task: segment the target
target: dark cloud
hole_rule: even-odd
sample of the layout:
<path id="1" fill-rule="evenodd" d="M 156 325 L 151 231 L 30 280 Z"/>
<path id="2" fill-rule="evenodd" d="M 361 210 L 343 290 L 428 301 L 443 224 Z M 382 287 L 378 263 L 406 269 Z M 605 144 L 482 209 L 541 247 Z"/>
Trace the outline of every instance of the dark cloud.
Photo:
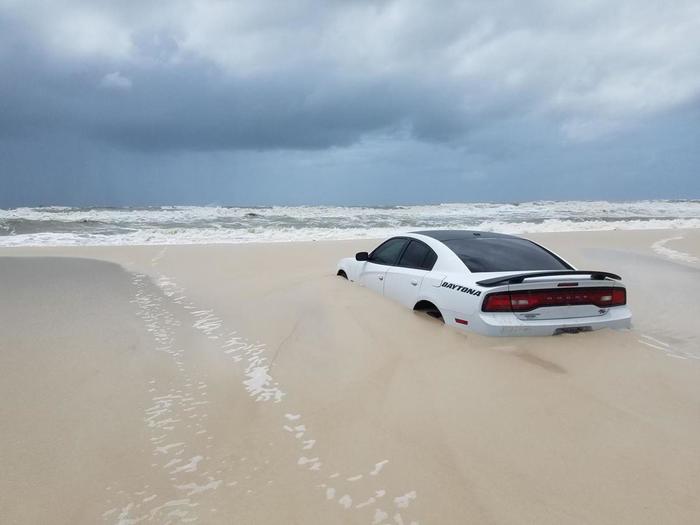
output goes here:
<path id="1" fill-rule="evenodd" d="M 700 90 L 700 14 L 695 2 L 590 2 L 574 5 L 549 2 L 443 2 L 439 8 L 428 2 L 315 2 L 275 3 L 187 1 L 99 3 L 71 0 L 49 5 L 30 0 L 0 3 L 0 183 L 5 183 L 0 206 L 56 198 L 79 195 L 80 202 L 117 200 L 146 195 L 150 200 L 209 201 L 202 184 L 188 183 L 194 171 L 212 173 L 209 183 L 230 189 L 232 200 L 243 198 L 226 181 L 263 201 L 259 188 L 276 195 L 275 177 L 296 181 L 278 198 L 314 201 L 347 198 L 419 200 L 426 192 L 416 189 L 431 177 L 451 185 L 479 182 L 479 192 L 462 190 L 451 200 L 528 197 L 534 186 L 564 196 L 568 183 L 591 170 L 592 190 L 614 186 L 629 189 L 634 174 L 654 187 L 652 174 L 661 171 L 676 183 L 657 187 L 698 192 L 691 164 L 698 159 L 692 141 L 699 138 L 696 107 Z M 382 184 L 345 188 L 342 182 L 350 176 L 381 178 Z M 167 187 L 144 182 L 164 173 L 177 183 Z M 431 199 L 448 200 L 449 191 L 431 189 Z M 292 186 L 311 193 L 291 197 Z M 675 160 L 660 160 L 671 150 Z"/>
<path id="2" fill-rule="evenodd" d="M 449 99 L 409 78 L 369 79 L 344 78 L 342 74 L 318 70 L 291 70 L 282 75 L 268 73 L 251 76 L 227 75 L 206 62 L 190 62 L 176 66 L 159 64 L 147 67 L 131 66 L 112 71 L 103 64 L 94 61 L 58 66 L 36 52 L 26 52 L 4 60 L 5 79 L 0 86 L 4 109 L 0 133 L 25 135 L 58 131 L 110 142 L 127 148 L 145 151 L 171 150 L 292 149 L 319 149 L 352 144 L 365 134 L 410 128 L 416 135 L 429 140 L 443 140 L 462 132 L 468 119 L 449 105 Z"/>

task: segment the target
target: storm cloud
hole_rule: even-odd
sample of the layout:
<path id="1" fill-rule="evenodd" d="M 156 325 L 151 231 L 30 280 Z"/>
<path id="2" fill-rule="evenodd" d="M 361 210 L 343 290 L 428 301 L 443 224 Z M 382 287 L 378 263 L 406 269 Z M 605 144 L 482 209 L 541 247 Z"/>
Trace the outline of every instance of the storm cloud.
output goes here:
<path id="1" fill-rule="evenodd" d="M 244 200 L 260 200 L 268 178 L 295 177 L 306 197 L 287 197 L 287 201 L 343 201 L 331 181 L 359 170 L 380 182 L 353 200 L 392 201 L 390 188 L 402 180 L 410 187 L 420 187 L 428 174 L 452 184 L 465 180 L 482 180 L 478 199 L 513 199 L 537 193 L 498 192 L 506 183 L 517 189 L 525 171 L 530 182 L 555 188 L 583 173 L 612 185 L 609 166 L 616 164 L 617 189 L 666 177 L 677 194 L 698 192 L 699 185 L 686 169 L 698 159 L 691 143 L 699 137 L 697 121 L 700 93 L 700 5 L 693 1 L 474 2 L 260 2 L 183 0 L 142 2 L 0 0 L 0 182 L 5 182 L 0 206 L 51 200 L 46 183 L 64 200 L 72 185 L 82 184 L 80 203 L 110 201 L 110 191 L 94 193 L 84 187 L 109 187 L 115 201 L 126 200 L 158 172 L 164 189 L 154 201 L 185 201 L 187 192 L 173 193 L 166 186 L 197 187 L 186 182 L 200 172 L 210 173 L 220 187 L 228 177 L 249 190 Z M 189 195 L 193 202 L 207 201 L 217 189 Z M 424 194 L 403 191 L 401 200 L 418 201 Z M 661 166 L 658 157 L 671 153 L 679 157 Z M 469 200 L 471 193 L 459 192 L 453 200 Z M 449 192 L 437 192 L 429 198 L 444 200 Z M 549 197 L 572 197 L 555 190 Z"/>

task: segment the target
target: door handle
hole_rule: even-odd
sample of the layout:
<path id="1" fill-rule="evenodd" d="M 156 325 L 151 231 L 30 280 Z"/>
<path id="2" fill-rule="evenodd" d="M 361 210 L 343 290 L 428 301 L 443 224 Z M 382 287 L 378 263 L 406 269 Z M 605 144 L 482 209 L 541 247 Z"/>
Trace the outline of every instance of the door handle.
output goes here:
<path id="1" fill-rule="evenodd" d="M 418 282 L 418 281 L 414 279 L 414 280 L 411 281 L 411 285 L 416 286 L 417 286 Z"/>
<path id="2" fill-rule="evenodd" d="M 379 280 L 383 280 L 384 278 L 384 276 L 380 275 L 378 277 Z"/>

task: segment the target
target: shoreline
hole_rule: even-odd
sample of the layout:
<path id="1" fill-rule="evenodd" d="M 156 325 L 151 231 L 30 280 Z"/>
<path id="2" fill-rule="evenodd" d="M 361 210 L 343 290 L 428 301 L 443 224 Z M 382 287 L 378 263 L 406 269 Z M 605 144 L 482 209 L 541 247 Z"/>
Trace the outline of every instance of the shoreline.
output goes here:
<path id="1" fill-rule="evenodd" d="M 598 201 L 547 201 L 512 204 L 476 203 L 461 203 L 382 208 L 362 207 L 358 209 L 334 206 L 275 207 L 260 209 L 195 206 L 159 208 L 28 208 L 0 213 L 0 246 L 12 246 L 143 245 L 225 244 L 325 240 L 348 240 L 386 237 L 404 231 L 451 229 L 467 229 L 519 235 L 534 235 L 551 232 L 568 233 L 587 231 L 629 231 L 661 229 L 700 229 L 700 201 L 647 201 L 620 202 Z"/>
<path id="2" fill-rule="evenodd" d="M 629 245 L 639 244 L 633 248 L 643 251 L 650 247 L 653 254 L 671 262 L 694 265 L 700 260 L 700 228 L 666 229 L 656 229 L 624 230 L 605 230 L 558 232 L 542 232 L 516 235 L 545 245 L 549 242 L 560 242 L 571 236 L 590 239 L 594 241 L 597 236 L 603 239 L 612 235 L 617 237 L 616 242 Z M 366 238 L 268 241 L 167 244 L 78 245 L 36 246 L 0 246 L 0 256 L 27 255 L 55 255 L 74 256 L 73 251 L 98 255 L 103 251 L 106 259 L 110 259 L 110 253 L 120 250 L 131 250 L 138 251 L 149 250 L 188 249 L 207 248 L 239 250 L 248 247 L 255 249 L 259 248 L 313 246 L 319 245 L 323 246 L 346 245 L 350 247 L 358 247 L 369 250 L 381 243 L 386 237 Z M 627 242 L 634 237 L 633 243 Z M 638 243 L 650 243 L 647 246 Z"/>
<path id="3" fill-rule="evenodd" d="M 382 241 L 385 237 L 375 237 L 332 238 L 312 239 L 236 241 L 228 242 L 212 242 L 172 244 L 149 243 L 139 244 L 85 244 L 63 245 L 45 245 L 37 246 L 33 245 L 21 246 L 0 246 L 0 250 L 6 250 L 28 248 L 106 248 L 137 247 L 141 248 L 150 247 L 177 246 L 230 246 L 234 245 L 285 244 L 332 242 Z M 680 228 L 635 228 L 626 229 L 622 228 L 604 229 L 548 231 L 538 231 L 508 234 L 525 237 L 545 235 L 584 235 L 614 233 L 635 233 L 642 234 L 646 233 L 653 234 L 664 232 L 692 233 L 700 231 L 700 227 Z M 395 236 L 407 231 L 418 232 L 422 229 L 427 230 L 428 228 L 417 227 L 408 229 L 395 229 Z"/>

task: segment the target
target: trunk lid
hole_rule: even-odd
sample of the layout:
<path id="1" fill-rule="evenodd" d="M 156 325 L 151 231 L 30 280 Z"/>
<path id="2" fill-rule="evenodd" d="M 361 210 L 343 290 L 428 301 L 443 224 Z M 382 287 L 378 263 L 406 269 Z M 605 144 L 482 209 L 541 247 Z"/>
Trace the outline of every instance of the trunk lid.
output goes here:
<path id="1" fill-rule="evenodd" d="M 575 273 L 571 272 L 553 275 L 542 272 L 541 277 L 534 272 L 526 275 L 510 272 L 486 278 L 488 289 L 486 294 L 508 292 L 513 306 L 513 314 L 520 320 L 545 320 L 604 316 L 613 304 L 606 304 L 614 288 L 624 288 L 622 284 L 610 278 L 616 275 L 599 272 L 579 272 Z M 507 278 L 516 282 L 506 282 Z M 497 281 L 500 277 L 505 281 Z"/>
<path id="2" fill-rule="evenodd" d="M 551 297 L 558 302 L 567 303 L 560 306 L 544 306 L 521 312 L 513 311 L 517 318 L 524 320 L 547 319 L 563 319 L 601 316 L 606 314 L 609 307 L 590 303 L 597 297 L 597 293 L 613 287 L 614 283 L 610 281 L 583 279 L 566 279 L 558 277 L 530 279 L 520 284 L 512 284 L 507 287 L 512 297 L 518 297 L 518 292 L 544 290 L 551 291 Z"/>

